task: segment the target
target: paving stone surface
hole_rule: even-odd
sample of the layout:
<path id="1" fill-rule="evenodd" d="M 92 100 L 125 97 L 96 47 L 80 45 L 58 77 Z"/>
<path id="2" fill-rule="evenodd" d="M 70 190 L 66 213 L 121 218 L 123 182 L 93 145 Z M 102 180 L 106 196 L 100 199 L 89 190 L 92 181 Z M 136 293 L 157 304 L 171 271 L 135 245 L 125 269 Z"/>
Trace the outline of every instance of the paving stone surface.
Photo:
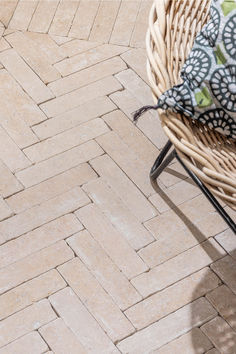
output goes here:
<path id="1" fill-rule="evenodd" d="M 175 160 L 161 175 L 155 188 L 150 184 L 149 171 L 153 162 L 167 140 L 155 111 L 145 113 L 135 126 L 132 121 L 132 113 L 141 106 L 153 103 L 146 72 L 145 36 L 152 0 L 0 0 L 0 282 L 0 354 L 91 354 L 236 354 L 236 238 Z M 230 211 L 230 215 L 236 219 L 236 214 Z"/>

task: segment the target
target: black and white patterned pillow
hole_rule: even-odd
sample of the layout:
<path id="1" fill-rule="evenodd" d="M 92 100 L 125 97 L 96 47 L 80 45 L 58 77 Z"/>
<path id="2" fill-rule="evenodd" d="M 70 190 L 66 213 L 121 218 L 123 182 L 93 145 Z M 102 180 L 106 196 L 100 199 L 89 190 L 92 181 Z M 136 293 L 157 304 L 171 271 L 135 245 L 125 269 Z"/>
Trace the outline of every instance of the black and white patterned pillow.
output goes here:
<path id="1" fill-rule="evenodd" d="M 181 71 L 181 76 L 183 83 L 168 90 L 158 99 L 158 106 L 166 110 L 168 109 L 180 113 L 197 120 L 205 124 L 232 139 L 236 139 L 236 0 L 213 0 L 210 11 L 211 19 L 203 28 L 197 36 L 193 47 Z"/>

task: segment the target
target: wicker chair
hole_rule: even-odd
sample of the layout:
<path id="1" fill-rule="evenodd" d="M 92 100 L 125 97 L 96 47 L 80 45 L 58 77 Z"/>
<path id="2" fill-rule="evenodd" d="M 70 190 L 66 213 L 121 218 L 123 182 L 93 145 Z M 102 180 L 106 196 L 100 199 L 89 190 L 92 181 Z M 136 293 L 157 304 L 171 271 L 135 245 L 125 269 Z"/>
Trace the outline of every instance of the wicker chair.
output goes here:
<path id="1" fill-rule="evenodd" d="M 232 209 L 236 210 L 236 144 L 220 134 L 178 114 L 170 113 L 162 110 L 158 110 L 162 126 L 169 140 L 154 164 L 150 176 L 154 180 L 175 156 L 193 179 L 216 208 L 234 232 L 236 232 L 236 227 L 234 222 L 220 205 L 214 196 L 220 199 Z M 195 36 L 209 19 L 210 0 L 155 0 L 150 12 L 149 27 L 146 38 L 147 56 L 147 72 L 155 103 L 162 93 L 174 85 L 181 83 L 179 75 L 180 70 L 193 45 Z M 173 143 L 175 149 L 171 154 L 167 154 Z"/>

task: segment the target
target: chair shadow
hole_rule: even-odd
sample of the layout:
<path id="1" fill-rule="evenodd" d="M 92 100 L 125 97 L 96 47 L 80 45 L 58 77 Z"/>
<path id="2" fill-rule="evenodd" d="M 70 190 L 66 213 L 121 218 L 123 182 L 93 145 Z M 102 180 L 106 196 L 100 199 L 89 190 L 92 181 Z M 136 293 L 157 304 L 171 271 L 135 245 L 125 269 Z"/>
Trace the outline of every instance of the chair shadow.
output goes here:
<path id="1" fill-rule="evenodd" d="M 154 189 L 160 196 L 165 202 L 176 214 L 183 222 L 195 238 L 200 245 L 208 239 L 198 228 L 197 226 L 193 224 L 189 218 L 179 209 L 159 186 L 157 182 L 151 180 L 151 184 Z M 235 342 L 233 343 L 229 340 L 230 336 L 228 329 L 217 328 L 218 340 L 221 344 L 227 350 L 218 353 L 236 353 L 236 348 L 234 348 Z M 208 350 L 215 348 L 214 344 L 210 341 L 209 347 L 206 351 L 206 343 L 199 340 L 199 336 L 196 336 L 196 332 L 194 330 L 192 333 L 191 339 L 193 351 L 191 351 L 191 354 L 202 354 L 207 353 Z M 199 316 L 199 309 L 196 308 L 196 306 L 191 306 L 191 327 L 194 328 L 201 327 L 203 324 Z M 210 278 L 203 278 L 198 284 L 196 288 L 194 289 L 192 297 L 192 302 L 201 297 L 205 295 L 198 295 L 201 294 L 202 290 L 206 288 L 206 285 Z M 212 244 L 211 247 L 203 248 L 212 261 L 212 263 L 221 258 L 225 257 Z M 233 307 L 228 309 L 228 312 L 235 313 L 235 309 Z M 187 353 L 184 349 L 182 353 Z M 220 279 L 219 283 L 223 282 Z M 191 179 L 189 182 L 192 183 Z M 214 255 L 214 258 L 211 256 Z M 221 286 L 220 284 L 217 286 Z"/>

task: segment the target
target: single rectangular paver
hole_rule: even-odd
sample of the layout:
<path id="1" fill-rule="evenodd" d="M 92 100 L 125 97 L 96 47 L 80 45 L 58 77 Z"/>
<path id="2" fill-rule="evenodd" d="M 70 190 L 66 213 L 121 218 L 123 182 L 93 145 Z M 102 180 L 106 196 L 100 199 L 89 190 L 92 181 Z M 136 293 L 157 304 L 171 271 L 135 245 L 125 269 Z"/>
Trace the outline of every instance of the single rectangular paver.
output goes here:
<path id="1" fill-rule="evenodd" d="M 57 155 L 49 159 L 34 165 L 29 168 L 16 173 L 16 176 L 19 180 L 24 186 L 29 187 L 37 184 L 43 181 L 61 173 L 90 160 L 94 158 L 103 154 L 103 151 L 98 145 L 95 141 L 90 141 L 86 143 L 65 152 L 59 155 Z"/>
<path id="2" fill-rule="evenodd" d="M 104 78 L 115 74 L 125 69 L 126 65 L 123 60 L 119 57 L 115 56 L 115 57 L 106 60 L 77 72 L 71 74 L 58 80 L 53 82 L 48 85 L 57 97 L 67 93 L 77 89 Z"/>
<path id="3" fill-rule="evenodd" d="M 39 78 L 27 64 L 23 60 L 17 53 L 14 49 L 11 49 L 0 53 L 0 61 L 8 71 L 23 88 L 32 99 L 38 104 L 53 98 L 54 96 L 50 90 Z"/>
<path id="4" fill-rule="evenodd" d="M 53 117 L 68 111 L 94 99 L 103 96 L 121 89 L 122 87 L 117 80 L 113 77 L 108 77 L 103 79 L 89 85 L 83 87 L 47 102 L 40 105 L 41 108 L 45 113 L 48 117 Z"/>
<path id="5" fill-rule="evenodd" d="M 0 296 L 0 318 L 1 320 L 13 314 L 54 293 L 60 290 L 67 285 L 63 279 L 55 269 L 53 269 L 16 287 L 13 289 L 8 291 Z"/>
<path id="6" fill-rule="evenodd" d="M 223 354 L 233 354 L 235 353 L 236 343 L 236 334 L 228 324 L 220 317 L 216 317 L 211 321 L 202 326 L 201 329 L 209 338 L 213 343 L 218 350 Z"/>
<path id="7" fill-rule="evenodd" d="M 86 354 L 87 352 L 78 339 L 71 329 L 67 327 L 62 319 L 59 318 L 53 321 L 46 325 L 41 327 L 39 331 L 41 335 L 55 353 L 60 354 L 68 353 L 73 354 Z"/>
<path id="8" fill-rule="evenodd" d="M 84 205 L 89 204 L 89 200 L 85 193 L 78 187 L 76 187 L 64 193 L 39 205 L 32 208 L 3 221 L 0 225 L 0 244 L 6 242 L 42 225 L 65 214 L 73 211 Z"/>
<path id="9" fill-rule="evenodd" d="M 52 245 L 28 256 L 27 257 L 0 270 L 0 293 L 3 293 L 43 273 L 71 259 L 74 255 L 71 249 L 66 244 L 64 241 L 60 241 Z"/>
<path id="10" fill-rule="evenodd" d="M 91 101 L 81 105 L 74 109 L 50 119 L 48 119 L 40 124 L 36 125 L 32 128 L 38 137 L 42 140 L 61 133 L 78 125 L 93 119 L 115 109 L 117 107 L 108 99 L 110 98 L 106 97 L 98 97 Z"/>
<path id="11" fill-rule="evenodd" d="M 114 342 L 122 339 L 134 332 L 134 328 L 132 325 L 112 299 L 102 287 L 96 279 L 80 260 L 77 256 L 75 259 L 59 267 L 58 269 L 66 281 L 90 312 L 96 319 L 100 325 L 112 340 Z"/>
<path id="12" fill-rule="evenodd" d="M 18 238 L 10 241 L 0 246 L 0 268 L 3 268 L 27 256 L 53 244 L 70 236 L 83 229 L 83 227 L 77 218 L 72 214 L 67 214 L 40 227 L 34 230 L 29 232 Z"/>
<path id="13" fill-rule="evenodd" d="M 105 182 L 102 178 L 98 179 L 87 184 L 83 186 L 83 189 L 107 217 L 115 227 L 123 236 L 135 250 L 137 250 L 152 242 L 153 238 L 151 234 L 147 231 L 135 216 L 115 193 Z"/>
<path id="14" fill-rule="evenodd" d="M 108 59 L 116 56 L 126 51 L 127 50 L 125 47 L 105 44 L 104 45 L 91 49 L 85 52 L 64 60 L 57 64 L 55 64 L 56 69 L 63 75 L 61 76 L 66 76 L 73 73 L 91 66 Z"/>
<path id="15" fill-rule="evenodd" d="M 17 313 L 2 321 L 0 331 L 0 346 L 5 345 L 22 336 L 34 330 L 36 330 L 43 325 L 53 320 L 57 317 L 50 304 L 48 300 L 44 299 L 36 303 Z"/>
<path id="16" fill-rule="evenodd" d="M 98 118 L 87 122 L 86 122 L 73 128 L 59 134 L 55 136 L 33 145 L 23 150 L 26 156 L 33 162 L 37 162 L 48 159 L 53 156 L 61 153 L 74 147 L 82 144 L 99 136 L 109 132 L 109 129 L 102 119 Z"/>
<path id="17" fill-rule="evenodd" d="M 67 42 L 66 42 L 59 47 L 63 50 L 63 51 L 66 57 L 71 57 L 80 53 L 86 52 L 87 51 L 100 45 L 100 43 L 96 42 L 89 41 L 77 39 L 73 39 Z M 75 18 L 73 23 L 74 25 L 75 20 Z"/>
<path id="18" fill-rule="evenodd" d="M 10 207 L 9 206 L 1 196 L 0 198 L 0 221 L 5 219 L 11 216 L 12 214 L 13 216 L 13 213 Z"/>
<path id="19" fill-rule="evenodd" d="M 152 269 L 147 273 L 138 276 L 130 281 L 138 290 L 143 296 L 147 296 L 168 286 L 199 270 L 207 266 L 212 263 L 218 259 L 223 257 L 225 253 L 223 249 L 218 245 L 214 239 L 209 239 L 209 240 L 188 250 L 160 265 Z"/>
<path id="20" fill-rule="evenodd" d="M 217 313 L 209 303 L 203 298 L 201 298 L 187 305 L 157 322 L 125 339 L 118 344 L 118 347 L 122 353 L 137 354 L 142 354 L 157 349 L 170 342 L 192 329 L 192 328 L 197 327 L 215 317 Z"/>
<path id="21" fill-rule="evenodd" d="M 68 242 L 71 247 L 80 258 L 87 266 L 100 283 L 109 294 L 117 305 L 123 310 L 137 302 L 141 300 L 141 297 L 125 276 L 121 273 L 119 269 L 112 261 L 102 248 L 91 236 L 87 231 L 81 231 L 80 233 L 73 236 L 68 239 Z"/>
<path id="22" fill-rule="evenodd" d="M 97 175 L 94 171 L 89 165 L 85 163 L 73 168 L 47 180 L 40 183 L 34 186 L 28 188 L 19 193 L 15 194 L 7 199 L 7 203 L 15 213 L 19 213 L 26 210 L 66 192 L 75 187 L 81 185 L 97 178 Z"/>
<path id="23" fill-rule="evenodd" d="M 218 286 L 220 282 L 219 278 L 207 268 L 204 269 L 187 277 L 173 285 L 151 296 L 126 310 L 125 313 L 136 328 L 140 329 L 156 321 L 172 312 L 177 310 L 188 303 L 190 303 L 199 297 L 204 296 L 205 294 Z"/>
<path id="24" fill-rule="evenodd" d="M 75 294 L 71 289 L 67 287 L 59 292 L 49 297 L 51 303 L 65 323 L 68 328 L 73 332 L 84 347 L 87 352 L 97 354 L 97 353 L 112 354 L 118 353 L 118 351 L 112 342 L 86 308 Z"/>
<path id="25" fill-rule="evenodd" d="M 172 353 L 179 354 L 203 354 L 212 347 L 212 345 L 208 338 L 204 335 L 200 329 L 196 328 L 194 328 L 194 329 L 190 331 L 182 336 L 167 344 L 161 348 L 152 352 L 152 354 L 174 354 Z"/>
<path id="26" fill-rule="evenodd" d="M 16 340 L 1 348 L 0 349 L 0 354 L 8 354 L 12 353 L 16 354 L 29 353 L 40 354 L 44 352 L 48 349 L 47 345 L 39 334 L 35 331 L 34 331 Z"/>
<path id="27" fill-rule="evenodd" d="M 80 209 L 75 213 L 76 215 L 86 228 L 106 252 L 112 260 L 128 278 L 131 278 L 146 271 L 148 268 L 130 245 L 119 231 L 115 229 L 110 221 L 101 211 L 97 206 L 93 204 Z"/>
<path id="28" fill-rule="evenodd" d="M 39 52 L 36 43 L 28 38 L 21 32 L 15 32 L 5 37 L 11 45 L 26 62 L 38 75 L 45 84 L 60 78 L 60 74 L 55 67 L 51 66 L 45 55 L 41 52 Z"/>

